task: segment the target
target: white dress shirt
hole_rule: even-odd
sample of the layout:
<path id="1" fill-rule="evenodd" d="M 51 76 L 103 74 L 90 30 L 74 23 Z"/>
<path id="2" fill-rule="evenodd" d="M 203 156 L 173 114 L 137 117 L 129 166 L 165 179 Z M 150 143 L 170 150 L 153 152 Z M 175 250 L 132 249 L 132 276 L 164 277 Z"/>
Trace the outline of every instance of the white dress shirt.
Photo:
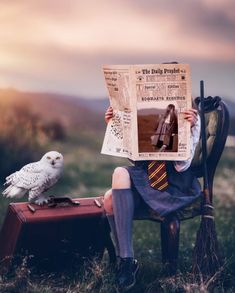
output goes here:
<path id="1" fill-rule="evenodd" d="M 179 172 L 186 171 L 189 167 L 191 163 L 194 156 L 195 150 L 200 138 L 201 121 L 199 115 L 197 115 L 197 121 L 193 127 L 191 127 L 191 131 L 190 146 L 190 158 L 184 161 L 175 161 L 174 164 L 175 169 Z"/>

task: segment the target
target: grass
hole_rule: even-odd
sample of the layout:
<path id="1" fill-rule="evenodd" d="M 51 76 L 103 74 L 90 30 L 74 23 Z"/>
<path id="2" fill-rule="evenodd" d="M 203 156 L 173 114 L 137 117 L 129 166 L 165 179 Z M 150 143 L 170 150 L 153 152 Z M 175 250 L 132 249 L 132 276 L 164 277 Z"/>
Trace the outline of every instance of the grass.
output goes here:
<path id="1" fill-rule="evenodd" d="M 179 266 L 179 274 L 174 278 L 166 277 L 161 262 L 160 235 L 160 225 L 149 221 L 139 221 L 134 223 L 134 243 L 136 256 L 140 263 L 140 271 L 136 287 L 129 293 L 184 292 L 208 292 L 212 290 L 205 284 L 196 282 L 190 274 L 192 254 L 197 230 L 200 222 L 200 218 L 196 218 L 181 223 Z M 65 174 L 58 184 L 49 191 L 50 194 L 59 195 L 69 194 L 75 197 L 88 197 L 102 194 L 110 187 L 112 170 L 117 166 L 126 164 L 126 160 L 119 159 L 100 155 L 97 146 L 102 144 L 98 138 L 92 149 L 87 149 L 80 136 L 80 144 L 78 149 L 76 141 L 58 142 L 47 147 L 63 152 L 65 159 Z M 95 262 L 88 270 L 86 266 L 83 271 L 58 276 L 36 276 L 28 270 L 25 261 L 11 277 L 2 275 L 0 279 L 0 292 L 29 293 L 88 293 L 92 292 L 107 293 L 115 292 L 114 283 L 114 274 L 108 263 L 107 253 L 102 264 Z M 216 224 L 219 241 L 225 258 L 223 280 L 213 292 L 235 292 L 235 281 L 233 277 L 235 273 L 235 257 L 234 253 L 235 241 L 235 224 L 234 220 L 235 212 L 235 200 L 234 195 L 235 183 L 234 179 L 235 171 L 234 149 L 227 147 L 217 170 L 214 186 L 214 203 L 216 211 Z M 9 201 L 1 198 L 0 203 L 0 224 L 2 223 Z"/>

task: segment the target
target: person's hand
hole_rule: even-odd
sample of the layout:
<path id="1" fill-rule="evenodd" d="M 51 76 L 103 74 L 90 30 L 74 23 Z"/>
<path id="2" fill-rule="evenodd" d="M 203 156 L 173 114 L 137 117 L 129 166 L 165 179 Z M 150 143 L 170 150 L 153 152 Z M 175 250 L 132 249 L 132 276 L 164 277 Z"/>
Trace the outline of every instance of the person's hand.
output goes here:
<path id="1" fill-rule="evenodd" d="M 185 119 L 189 122 L 190 122 L 192 128 L 195 125 L 198 119 L 198 113 L 196 109 L 189 109 L 183 112 L 184 116 L 184 120 Z"/>
<path id="2" fill-rule="evenodd" d="M 113 108 L 111 106 L 106 110 L 105 115 L 105 121 L 108 125 L 108 123 L 113 116 Z"/>

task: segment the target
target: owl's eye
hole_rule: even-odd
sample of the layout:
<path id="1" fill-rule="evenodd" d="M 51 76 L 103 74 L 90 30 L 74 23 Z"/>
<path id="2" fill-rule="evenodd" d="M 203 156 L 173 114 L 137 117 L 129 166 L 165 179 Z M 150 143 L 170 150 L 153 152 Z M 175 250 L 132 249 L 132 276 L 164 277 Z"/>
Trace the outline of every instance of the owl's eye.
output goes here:
<path id="1" fill-rule="evenodd" d="M 56 160 L 59 160 L 60 158 L 61 157 L 56 157 Z"/>
<path id="2" fill-rule="evenodd" d="M 46 159 L 51 160 L 51 157 L 49 156 L 46 157 L 48 158 Z"/>

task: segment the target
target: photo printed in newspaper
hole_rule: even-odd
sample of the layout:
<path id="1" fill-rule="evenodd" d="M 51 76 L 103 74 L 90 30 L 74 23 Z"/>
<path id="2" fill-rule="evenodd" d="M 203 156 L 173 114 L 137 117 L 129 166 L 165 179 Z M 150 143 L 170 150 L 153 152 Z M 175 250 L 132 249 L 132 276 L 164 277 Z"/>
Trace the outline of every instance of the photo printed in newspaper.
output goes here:
<path id="1" fill-rule="evenodd" d="M 153 65 L 114 66 L 104 69 L 106 83 L 109 93 L 110 102 L 114 109 L 114 117 L 111 123 L 108 125 L 102 149 L 102 153 L 118 156 L 127 157 L 133 160 L 185 160 L 189 157 L 190 151 L 190 124 L 184 118 L 183 111 L 192 107 L 191 96 L 191 86 L 189 65 L 185 64 L 157 64 Z M 121 138 L 117 138 L 118 133 L 122 133 Z"/>

